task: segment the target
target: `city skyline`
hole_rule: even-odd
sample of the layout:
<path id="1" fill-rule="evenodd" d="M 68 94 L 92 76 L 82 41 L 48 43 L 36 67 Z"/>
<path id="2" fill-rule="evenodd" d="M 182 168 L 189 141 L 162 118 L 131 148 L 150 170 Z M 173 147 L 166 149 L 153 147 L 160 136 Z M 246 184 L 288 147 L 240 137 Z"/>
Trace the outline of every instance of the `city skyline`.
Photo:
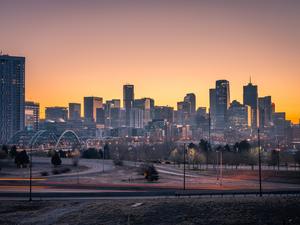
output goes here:
<path id="1" fill-rule="evenodd" d="M 88 97 L 87 96 L 83 96 L 82 95 L 81 100 L 74 102 L 76 101 L 67 102 L 66 104 L 56 105 L 45 105 L 45 107 L 44 108 L 40 108 L 41 115 L 40 119 L 45 119 L 45 112 L 47 107 L 65 107 L 69 109 L 70 104 L 79 104 L 84 106 L 84 99 Z M 181 100 L 180 98 L 176 101 L 175 105 L 165 104 L 158 104 L 156 103 L 160 101 L 159 100 L 154 98 L 151 96 L 145 96 L 137 95 L 139 96 L 134 99 L 140 99 L 147 98 L 154 99 L 156 104 L 154 105 L 157 106 L 168 106 L 174 108 L 174 110 L 177 110 L 178 106 L 178 102 L 179 104 Z M 122 101 L 123 96 L 117 96 L 119 97 L 113 96 L 109 99 L 105 99 L 100 95 L 90 95 L 90 98 L 101 98 L 104 104 L 106 101 L 117 100 Z M 209 101 L 210 97 L 209 96 L 209 91 L 214 88 L 210 88 L 207 92 L 208 98 L 208 105 L 198 105 L 197 102 L 197 94 L 196 97 L 196 110 L 199 108 L 205 107 L 207 112 L 209 112 Z M 239 103 L 243 103 L 243 97 L 241 98 L 236 98 L 235 96 L 230 99 L 229 104 L 230 106 L 234 101 L 238 101 Z M 294 123 L 294 124 L 298 124 L 300 119 L 296 117 L 294 121 L 287 116 L 287 119 Z M 84 117 L 84 108 L 86 107 L 80 107 L 80 114 L 83 119 Z M 259 85 L 253 83 L 250 79 L 248 83 L 243 85 L 243 86 L 252 85 L 258 86 Z M 136 85 L 127 83 L 122 86 L 122 87 L 127 86 L 133 86 L 136 90 Z M 272 101 L 271 103 L 275 105 L 276 109 L 279 112 L 277 109 L 278 108 L 276 102 Z M 266 96 L 258 96 L 259 98 L 263 98 L 271 96 L 273 97 L 272 95 L 268 95 Z M 126 108 L 123 101 L 122 105 L 122 108 L 126 109 Z M 195 93 L 186 93 L 185 96 L 189 95 Z M 231 87 L 231 83 L 229 79 L 229 83 Z M 231 93 L 229 89 L 229 93 L 231 96 Z M 27 99 L 26 99 L 26 101 L 32 101 Z M 223 81 L 223 79 L 221 80 L 216 80 L 219 81 Z M 281 111 L 286 113 L 286 111 Z"/>
<path id="2" fill-rule="evenodd" d="M 156 99 L 156 105 L 169 105 L 175 108 L 178 101 L 187 93 L 195 93 L 197 97 L 196 106 L 209 106 L 208 90 L 213 87 L 215 80 L 225 79 L 230 81 L 231 97 L 243 102 L 243 86 L 247 84 L 251 75 L 253 83 L 259 86 L 259 96 L 272 96 L 272 101 L 276 103 L 276 111 L 286 111 L 288 119 L 298 124 L 300 116 L 300 93 L 296 92 L 300 78 L 300 70 L 296 61 L 300 58 L 299 44 L 300 30 L 300 12 L 299 2 L 289 0 L 288 4 L 277 1 L 270 3 L 257 1 L 233 3 L 229 1 L 202 1 L 172 1 L 172 5 L 166 1 L 140 1 L 134 5 L 129 3 L 133 1 L 72 1 L 72 6 L 66 1 L 16 1 L 2 2 L 0 12 L 0 24 L 5 35 L 0 37 L 2 54 L 21 55 L 26 56 L 26 99 L 40 103 L 42 118 L 46 106 L 67 106 L 69 102 L 83 102 L 83 96 L 100 96 L 104 99 L 122 98 L 122 84 L 131 83 L 136 86 L 136 98 L 149 97 Z"/>

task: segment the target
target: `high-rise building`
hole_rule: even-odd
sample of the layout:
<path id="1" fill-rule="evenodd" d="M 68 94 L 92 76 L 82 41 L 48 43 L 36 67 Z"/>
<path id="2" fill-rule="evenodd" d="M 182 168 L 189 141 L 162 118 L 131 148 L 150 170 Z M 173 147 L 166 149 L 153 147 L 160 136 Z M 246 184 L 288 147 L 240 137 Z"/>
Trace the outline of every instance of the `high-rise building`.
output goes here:
<path id="1" fill-rule="evenodd" d="M 96 111 L 96 122 L 97 124 L 101 124 L 104 125 L 105 123 L 105 110 L 102 108 L 97 108 Z"/>
<path id="2" fill-rule="evenodd" d="M 289 123 L 286 119 L 286 113 L 284 112 L 276 112 L 273 114 L 274 130 L 274 134 L 273 132 L 274 137 L 278 139 L 279 140 L 285 137 L 287 133 L 287 129 L 289 125 Z"/>
<path id="3" fill-rule="evenodd" d="M 174 112 L 173 107 L 165 106 L 155 106 L 154 109 L 154 119 L 157 120 L 165 120 L 170 123 L 173 123 L 174 117 Z"/>
<path id="4" fill-rule="evenodd" d="M 96 122 L 96 112 L 97 108 L 103 108 L 103 99 L 100 97 L 95 97 L 91 96 L 89 97 L 84 97 L 84 119 L 87 121 Z"/>
<path id="5" fill-rule="evenodd" d="M 30 130 L 37 131 L 39 128 L 39 110 L 40 108 L 39 103 L 37 103 L 30 101 L 26 101 L 25 104 L 25 126 L 26 130 Z"/>
<path id="6" fill-rule="evenodd" d="M 243 104 L 251 107 L 251 116 L 252 122 L 251 126 L 253 129 L 257 128 L 258 124 L 258 89 L 257 85 L 253 85 L 250 80 L 249 84 L 243 87 Z"/>
<path id="7" fill-rule="evenodd" d="M 5 55 L 0 55 L 0 144 L 6 143 L 17 131 L 24 129 L 25 121 L 24 119 L 25 113 L 25 57 L 21 57 Z"/>
<path id="8" fill-rule="evenodd" d="M 128 84 L 127 84 L 123 86 L 123 107 L 125 108 L 126 112 L 126 119 L 125 117 L 126 122 L 126 126 L 130 126 L 130 111 L 133 107 L 134 103 L 134 85 Z"/>
<path id="9" fill-rule="evenodd" d="M 79 103 L 69 103 L 69 120 L 80 120 L 81 118 L 81 104 Z"/>
<path id="10" fill-rule="evenodd" d="M 144 128 L 144 110 L 137 108 L 132 108 L 130 111 L 130 127 L 135 128 Z"/>
<path id="11" fill-rule="evenodd" d="M 217 80 L 216 83 L 216 129 L 218 129 L 222 130 L 226 128 L 227 118 L 227 111 L 229 107 L 230 103 L 230 96 L 229 81 L 225 80 Z"/>
<path id="12" fill-rule="evenodd" d="M 193 114 L 195 113 L 196 109 L 196 97 L 194 93 L 188 93 L 184 98 L 184 102 L 189 102 L 190 104 L 190 113 Z"/>
<path id="13" fill-rule="evenodd" d="M 177 106 L 176 121 L 178 124 L 183 125 L 189 124 L 190 120 L 191 110 L 191 103 L 187 101 L 183 101 L 181 102 L 177 102 Z"/>
<path id="14" fill-rule="evenodd" d="M 251 107 L 247 105 L 244 105 L 235 100 L 231 103 L 231 104 L 228 110 L 228 122 L 229 128 L 239 130 L 244 129 L 248 129 L 251 125 L 252 124 L 251 117 L 252 116 L 251 111 Z"/>
<path id="15" fill-rule="evenodd" d="M 106 102 L 106 106 L 109 108 L 120 108 L 121 107 L 120 100 L 121 99 L 113 99 L 111 100 L 107 100 Z"/>
<path id="16" fill-rule="evenodd" d="M 210 105 L 209 112 L 211 127 L 213 129 L 215 129 L 216 125 L 216 89 L 210 89 L 209 92 L 209 103 Z"/>
<path id="17" fill-rule="evenodd" d="M 117 123 L 120 123 L 119 122 L 119 117 L 120 116 L 116 117 L 116 112 L 117 110 L 119 115 L 121 105 L 120 104 L 120 99 L 113 99 L 111 100 L 107 100 L 105 106 L 105 126 L 107 127 L 111 127 L 116 124 L 116 122 L 112 120 L 115 119 L 117 119 Z M 114 115 L 111 114 L 115 113 L 114 114 Z"/>
<path id="18" fill-rule="evenodd" d="M 134 102 L 134 108 L 136 108 L 140 109 L 144 111 L 143 114 L 143 120 L 144 125 L 148 125 L 146 124 L 151 121 L 152 117 L 152 112 L 154 109 L 154 99 L 148 98 L 144 98 L 140 99 L 135 99 Z"/>
<path id="19" fill-rule="evenodd" d="M 45 114 L 45 116 L 46 120 L 50 120 L 58 122 L 64 122 L 68 120 L 68 109 L 65 107 L 61 107 L 55 106 L 57 107 L 46 107 Z"/>
<path id="20" fill-rule="evenodd" d="M 259 125 L 261 129 L 266 128 L 271 126 L 272 120 L 272 110 L 273 112 L 272 101 L 271 96 L 266 96 L 264 97 L 259 97 L 258 103 L 259 113 Z"/>

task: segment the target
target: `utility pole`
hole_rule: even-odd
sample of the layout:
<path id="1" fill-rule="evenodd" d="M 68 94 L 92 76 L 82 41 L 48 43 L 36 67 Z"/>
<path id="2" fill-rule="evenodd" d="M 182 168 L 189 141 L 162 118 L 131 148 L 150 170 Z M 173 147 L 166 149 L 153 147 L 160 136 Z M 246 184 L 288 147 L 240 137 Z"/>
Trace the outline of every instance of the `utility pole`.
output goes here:
<path id="1" fill-rule="evenodd" d="M 104 159 L 105 155 L 105 150 L 103 147 L 102 158 L 102 171 L 104 174 L 104 161 L 105 157 Z"/>
<path id="2" fill-rule="evenodd" d="M 259 167 L 259 194 L 261 198 L 262 196 L 262 176 L 261 171 L 262 173 L 261 168 L 261 150 L 260 135 L 260 130 L 259 127 L 257 131 L 258 139 L 258 151 Z"/>
<path id="3" fill-rule="evenodd" d="M 183 174 L 183 190 L 187 189 L 186 188 L 186 173 L 185 175 L 186 171 L 185 165 L 186 167 L 185 163 L 186 165 L 186 146 L 185 142 L 183 146 L 184 156 L 183 154 L 184 157 L 183 162 L 184 160 L 183 165 L 184 163 Z"/>
<path id="4" fill-rule="evenodd" d="M 220 186 L 222 186 L 222 182 L 223 180 L 222 181 L 223 177 L 223 169 L 222 154 L 222 150 L 221 148 L 220 155 Z"/>
<path id="5" fill-rule="evenodd" d="M 29 172 L 30 176 L 29 181 L 29 187 L 30 185 L 29 192 L 29 200 L 31 203 L 32 199 L 32 145 L 30 148 L 30 157 Z"/>
<path id="6" fill-rule="evenodd" d="M 208 152 L 211 145 L 211 113 L 209 108 L 209 131 L 208 144 L 207 148 L 206 163 L 206 170 L 208 170 L 208 154 L 209 154 Z"/>

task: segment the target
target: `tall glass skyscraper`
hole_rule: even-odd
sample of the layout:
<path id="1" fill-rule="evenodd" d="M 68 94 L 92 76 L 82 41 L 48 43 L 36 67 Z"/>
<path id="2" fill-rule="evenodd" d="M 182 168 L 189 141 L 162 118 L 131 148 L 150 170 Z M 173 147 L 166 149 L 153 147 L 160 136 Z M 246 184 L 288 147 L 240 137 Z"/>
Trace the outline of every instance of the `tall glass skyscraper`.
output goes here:
<path id="1" fill-rule="evenodd" d="M 226 128 L 227 124 L 227 111 L 229 107 L 230 103 L 230 96 L 229 81 L 225 80 L 217 80 L 216 83 L 216 129 L 218 129 L 222 130 Z"/>
<path id="2" fill-rule="evenodd" d="M 103 98 L 99 97 L 95 97 L 91 96 L 92 97 L 84 97 L 84 119 L 87 121 L 92 122 L 96 122 L 97 115 L 96 115 L 98 107 L 99 108 L 103 108 Z"/>
<path id="3" fill-rule="evenodd" d="M 81 118 L 81 104 L 79 103 L 69 103 L 69 120 L 80 120 Z"/>
<path id="4" fill-rule="evenodd" d="M 24 129 L 24 125 L 25 89 L 25 57 L 21 57 L 5 55 L 0 55 L 0 144 L 6 143 L 17 131 Z"/>
<path id="5" fill-rule="evenodd" d="M 123 86 L 123 107 L 125 108 L 126 112 L 126 119 L 125 117 L 126 122 L 126 126 L 130 127 L 130 112 L 133 107 L 134 103 L 134 85 L 128 84 L 127 84 Z"/>
<path id="6" fill-rule="evenodd" d="M 196 97 L 194 93 L 188 93 L 184 98 L 184 102 L 189 102 L 190 104 L 190 113 L 193 114 L 196 112 Z"/>
<path id="7" fill-rule="evenodd" d="M 243 87 L 243 104 L 251 107 L 251 118 L 252 122 L 251 127 L 253 128 L 257 128 L 258 122 L 258 90 L 257 85 L 253 85 L 250 80 L 249 84 Z"/>

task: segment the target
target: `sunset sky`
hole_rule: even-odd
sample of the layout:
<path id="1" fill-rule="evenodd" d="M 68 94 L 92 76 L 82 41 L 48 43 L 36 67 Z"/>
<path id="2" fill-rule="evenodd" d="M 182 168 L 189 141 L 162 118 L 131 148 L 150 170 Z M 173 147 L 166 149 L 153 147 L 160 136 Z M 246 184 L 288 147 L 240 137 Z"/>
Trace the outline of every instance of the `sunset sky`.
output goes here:
<path id="1" fill-rule="evenodd" d="M 176 0 L 102 0 L 35 0 L 0 0 L 0 48 L 3 54 L 26 56 L 26 99 L 40 102 L 42 115 L 46 106 L 66 106 L 70 102 L 82 102 L 84 96 L 99 96 L 105 99 L 122 98 L 122 85 L 126 83 L 135 84 L 135 97 L 153 97 L 158 105 L 167 105 L 176 106 L 176 102 L 182 100 L 186 93 L 193 92 L 197 95 L 197 106 L 208 106 L 209 99 L 208 89 L 214 87 L 216 79 L 226 79 L 230 80 L 231 100 L 236 99 L 242 101 L 242 86 L 247 84 L 251 75 L 253 83 L 258 84 L 260 96 L 271 95 L 278 111 L 286 111 L 289 119 L 298 122 L 300 115 L 300 1 L 282 0 L 256 0 L 224 1 Z"/>

